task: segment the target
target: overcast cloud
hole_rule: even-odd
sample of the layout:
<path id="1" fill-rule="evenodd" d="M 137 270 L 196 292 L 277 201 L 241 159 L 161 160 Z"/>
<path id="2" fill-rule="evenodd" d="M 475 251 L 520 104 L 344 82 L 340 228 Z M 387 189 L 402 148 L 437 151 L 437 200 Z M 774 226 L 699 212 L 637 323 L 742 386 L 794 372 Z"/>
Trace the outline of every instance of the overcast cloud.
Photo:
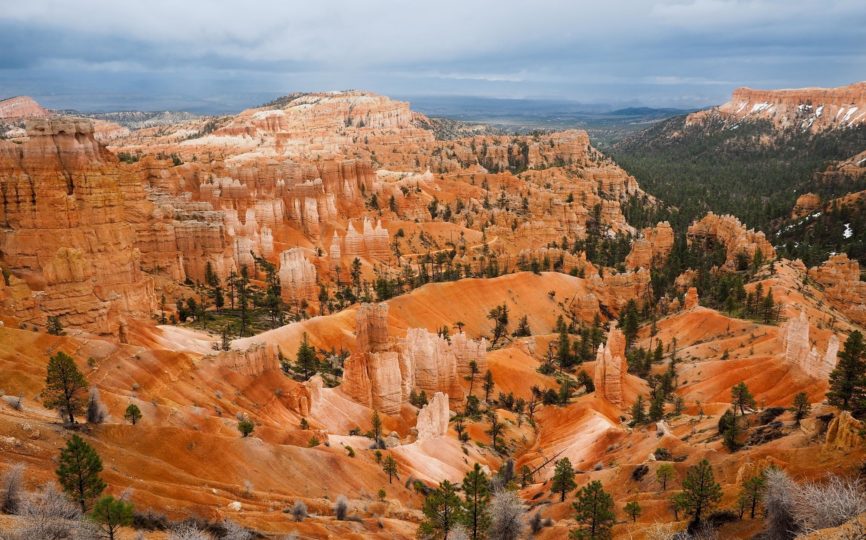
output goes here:
<path id="1" fill-rule="evenodd" d="M 240 109 L 294 91 L 363 88 L 391 95 L 460 95 L 570 99 L 583 102 L 692 107 L 722 102 L 736 86 L 766 87 L 835 86 L 866 79 L 866 3 L 862 0 L 632 0 L 587 2 L 543 0 L 443 0 L 434 2 L 370 0 L 251 1 L 199 0 L 0 0 L 0 97 L 28 93 L 51 107 L 103 110 L 123 108 L 176 109 L 218 112 Z"/>

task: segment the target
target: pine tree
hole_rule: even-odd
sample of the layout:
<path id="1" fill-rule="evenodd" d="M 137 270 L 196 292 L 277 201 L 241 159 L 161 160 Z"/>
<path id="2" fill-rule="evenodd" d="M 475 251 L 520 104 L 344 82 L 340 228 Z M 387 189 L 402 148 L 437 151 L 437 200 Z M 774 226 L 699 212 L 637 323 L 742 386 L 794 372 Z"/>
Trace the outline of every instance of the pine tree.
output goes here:
<path id="1" fill-rule="evenodd" d="M 636 400 L 632 407 L 631 413 L 634 425 L 640 425 L 646 422 L 646 413 L 644 403 L 644 399 L 642 395 L 638 395 Z"/>
<path id="2" fill-rule="evenodd" d="M 829 379 L 830 385 L 827 397 L 829 403 L 842 409 L 851 411 L 858 416 L 866 409 L 866 361 L 864 361 L 864 345 L 862 333 L 855 330 L 847 337 L 843 351 L 839 353 L 839 359 L 837 365 L 832 372 Z"/>
<path id="3" fill-rule="evenodd" d="M 556 357 L 561 370 L 567 369 L 571 366 L 573 359 L 571 352 L 569 335 L 566 327 L 563 324 L 561 330 L 560 328 L 557 344 L 557 350 Z"/>
<path id="4" fill-rule="evenodd" d="M 664 416 L 664 407 L 665 405 L 664 394 L 660 389 L 658 389 L 652 393 L 649 411 L 649 419 L 654 422 L 661 420 Z"/>
<path id="5" fill-rule="evenodd" d="M 384 459 L 382 463 L 382 467 L 384 472 L 388 475 L 388 479 L 389 485 L 392 481 L 392 477 L 395 477 L 399 479 L 397 463 L 395 459 L 391 455 L 387 455 Z"/>
<path id="6" fill-rule="evenodd" d="M 755 400 L 748 388 L 744 382 L 741 382 L 733 387 L 731 392 L 732 398 L 732 404 L 735 410 L 739 409 L 741 415 L 745 415 L 745 408 L 754 408 L 756 404 Z"/>
<path id="7" fill-rule="evenodd" d="M 439 487 L 431 492 L 425 499 L 422 509 L 425 518 L 419 526 L 419 536 L 426 538 L 446 539 L 450 531 L 462 521 L 462 507 L 460 499 L 456 491 L 456 486 L 446 480 L 441 483 Z"/>
<path id="8" fill-rule="evenodd" d="M 139 407 L 133 403 L 130 403 L 126 409 L 124 414 L 124 418 L 128 421 L 134 426 L 141 419 L 142 415 Z"/>
<path id="9" fill-rule="evenodd" d="M 88 504 L 102 493 L 106 485 L 99 475 L 103 468 L 101 459 L 93 448 L 77 435 L 73 435 L 64 449 L 60 451 L 59 463 L 56 474 L 63 489 L 71 499 L 75 500 L 80 505 L 82 512 L 86 512 Z"/>
<path id="10" fill-rule="evenodd" d="M 475 463 L 473 469 L 465 475 L 462 486 L 464 496 L 463 509 L 463 522 L 473 540 L 477 540 L 485 537 L 485 533 L 490 524 L 490 515 L 488 509 L 490 501 L 490 491 L 488 478 L 479 464 Z"/>
<path id="11" fill-rule="evenodd" d="M 673 478 L 675 474 L 675 470 L 672 464 L 668 463 L 662 463 L 658 468 L 656 472 L 656 476 L 659 482 L 661 483 L 663 491 L 666 490 L 666 486 L 667 482 Z"/>
<path id="12" fill-rule="evenodd" d="M 131 525 L 133 520 L 133 505 L 121 499 L 116 499 L 111 496 L 105 496 L 98 500 L 93 509 L 90 519 L 98 524 L 109 540 L 115 540 L 120 527 Z"/>
<path id="13" fill-rule="evenodd" d="M 570 533 L 572 538 L 595 540 L 611 538 L 611 528 L 615 522 L 614 505 L 612 497 L 603 488 L 600 481 L 592 481 L 580 490 L 573 505 L 576 515 L 576 519 L 583 527 Z"/>
<path id="14" fill-rule="evenodd" d="M 489 402 L 491 392 L 492 392 L 495 386 L 493 378 L 492 372 L 488 369 L 485 374 L 484 380 L 483 387 L 485 394 L 485 401 Z"/>
<path id="15" fill-rule="evenodd" d="M 378 411 L 374 409 L 371 418 L 371 424 L 373 439 L 378 442 L 382 435 L 382 422 L 380 417 Z"/>
<path id="16" fill-rule="evenodd" d="M 624 506 L 624 510 L 626 514 L 630 516 L 633 520 L 633 522 L 636 522 L 637 517 L 642 513 L 642 509 L 637 501 L 630 501 Z"/>
<path id="17" fill-rule="evenodd" d="M 313 347 L 309 345 L 306 332 L 303 334 L 302 341 L 298 349 L 296 359 L 297 359 L 296 364 L 297 368 L 301 373 L 304 380 L 307 380 L 311 377 L 318 371 L 319 363 L 316 353 Z"/>
<path id="18" fill-rule="evenodd" d="M 755 518 L 757 506 L 761 499 L 766 486 L 766 480 L 764 474 L 760 474 L 744 480 L 741 489 L 739 497 L 743 504 L 743 507 L 750 507 L 750 514 L 751 520 Z"/>
<path id="19" fill-rule="evenodd" d="M 721 486 L 715 482 L 714 477 L 710 463 L 705 459 L 696 465 L 689 468 L 683 481 L 683 492 L 686 514 L 692 516 L 694 523 L 700 523 L 703 514 L 707 512 L 721 500 L 722 496 Z"/>
<path id="20" fill-rule="evenodd" d="M 88 384 L 82 373 L 78 369 L 72 357 L 61 351 L 50 358 L 47 368 L 46 387 L 44 394 L 45 398 L 44 405 L 48 408 L 56 408 L 63 419 L 68 419 L 69 424 L 75 424 L 75 415 L 83 412 L 87 399 Z"/>
<path id="21" fill-rule="evenodd" d="M 574 479 L 574 471 L 571 463 L 568 458 L 562 458 L 555 463 L 555 467 L 551 489 L 553 493 L 559 493 L 561 502 L 563 502 L 567 493 L 573 490 L 576 486 Z"/>
<path id="22" fill-rule="evenodd" d="M 795 420 L 795 424 L 799 426 L 802 419 L 809 415 L 811 408 L 808 398 L 808 395 L 804 392 L 800 392 L 795 395 L 792 411 L 794 412 Z"/>

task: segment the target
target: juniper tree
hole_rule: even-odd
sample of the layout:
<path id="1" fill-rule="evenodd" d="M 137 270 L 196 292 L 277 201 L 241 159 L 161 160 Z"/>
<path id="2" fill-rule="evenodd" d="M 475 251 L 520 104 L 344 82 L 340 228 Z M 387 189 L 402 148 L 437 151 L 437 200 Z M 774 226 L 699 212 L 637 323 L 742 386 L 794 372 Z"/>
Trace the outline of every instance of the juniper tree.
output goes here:
<path id="1" fill-rule="evenodd" d="M 83 513 L 87 511 L 88 504 L 102 493 L 106 485 L 99 475 L 103 468 L 101 459 L 93 448 L 77 435 L 73 435 L 64 449 L 60 452 L 59 463 L 56 473 L 60 484 L 69 497 L 77 502 Z"/>
<path id="2" fill-rule="evenodd" d="M 86 401 L 88 386 L 86 379 L 78 369 L 72 357 L 60 351 L 55 355 L 50 357 L 47 368 L 46 383 L 47 387 L 44 393 L 44 405 L 48 408 L 55 408 L 63 418 L 68 419 L 69 424 L 75 424 L 75 415 L 83 412 Z"/>

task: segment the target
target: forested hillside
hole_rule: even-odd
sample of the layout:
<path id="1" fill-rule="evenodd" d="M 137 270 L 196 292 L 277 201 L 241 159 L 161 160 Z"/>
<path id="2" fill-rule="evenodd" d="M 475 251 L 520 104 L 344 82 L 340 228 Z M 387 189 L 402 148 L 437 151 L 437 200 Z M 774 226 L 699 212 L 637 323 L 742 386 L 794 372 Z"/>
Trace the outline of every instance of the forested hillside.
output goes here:
<path id="1" fill-rule="evenodd" d="M 822 192 L 825 199 L 852 191 L 857 187 L 841 183 L 825 184 L 816 174 L 832 162 L 848 158 L 866 148 L 866 125 L 813 133 L 796 129 L 780 130 L 767 120 L 750 120 L 733 123 L 711 115 L 704 122 L 687 125 L 686 116 L 680 116 L 660 123 L 644 131 L 621 140 L 606 149 L 622 167 L 635 176 L 643 188 L 674 208 L 669 218 L 675 229 L 682 230 L 697 217 L 709 211 L 737 215 L 746 225 L 771 232 L 773 222 L 788 216 L 798 195 L 809 191 Z"/>

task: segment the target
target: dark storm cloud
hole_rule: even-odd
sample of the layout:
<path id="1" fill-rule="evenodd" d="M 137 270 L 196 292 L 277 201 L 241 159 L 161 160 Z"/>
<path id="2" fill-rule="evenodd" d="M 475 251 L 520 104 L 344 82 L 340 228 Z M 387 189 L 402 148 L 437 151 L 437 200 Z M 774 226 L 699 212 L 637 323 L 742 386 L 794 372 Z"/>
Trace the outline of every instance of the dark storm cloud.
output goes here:
<path id="1" fill-rule="evenodd" d="M 26 93 L 47 99 L 50 106 L 105 108 L 126 103 L 135 108 L 150 106 L 228 110 L 254 104 L 259 100 L 296 90 L 365 88 L 393 95 L 454 94 L 512 97 L 552 97 L 599 102 L 640 102 L 655 105 L 695 106 L 722 101 L 735 86 L 782 87 L 844 84 L 866 78 L 866 5 L 861 1 L 773 0 L 631 0 L 602 2 L 485 0 L 449 0 L 434 2 L 367 1 L 288 2 L 284 1 L 116 0 L 0 0 L 0 95 Z"/>

